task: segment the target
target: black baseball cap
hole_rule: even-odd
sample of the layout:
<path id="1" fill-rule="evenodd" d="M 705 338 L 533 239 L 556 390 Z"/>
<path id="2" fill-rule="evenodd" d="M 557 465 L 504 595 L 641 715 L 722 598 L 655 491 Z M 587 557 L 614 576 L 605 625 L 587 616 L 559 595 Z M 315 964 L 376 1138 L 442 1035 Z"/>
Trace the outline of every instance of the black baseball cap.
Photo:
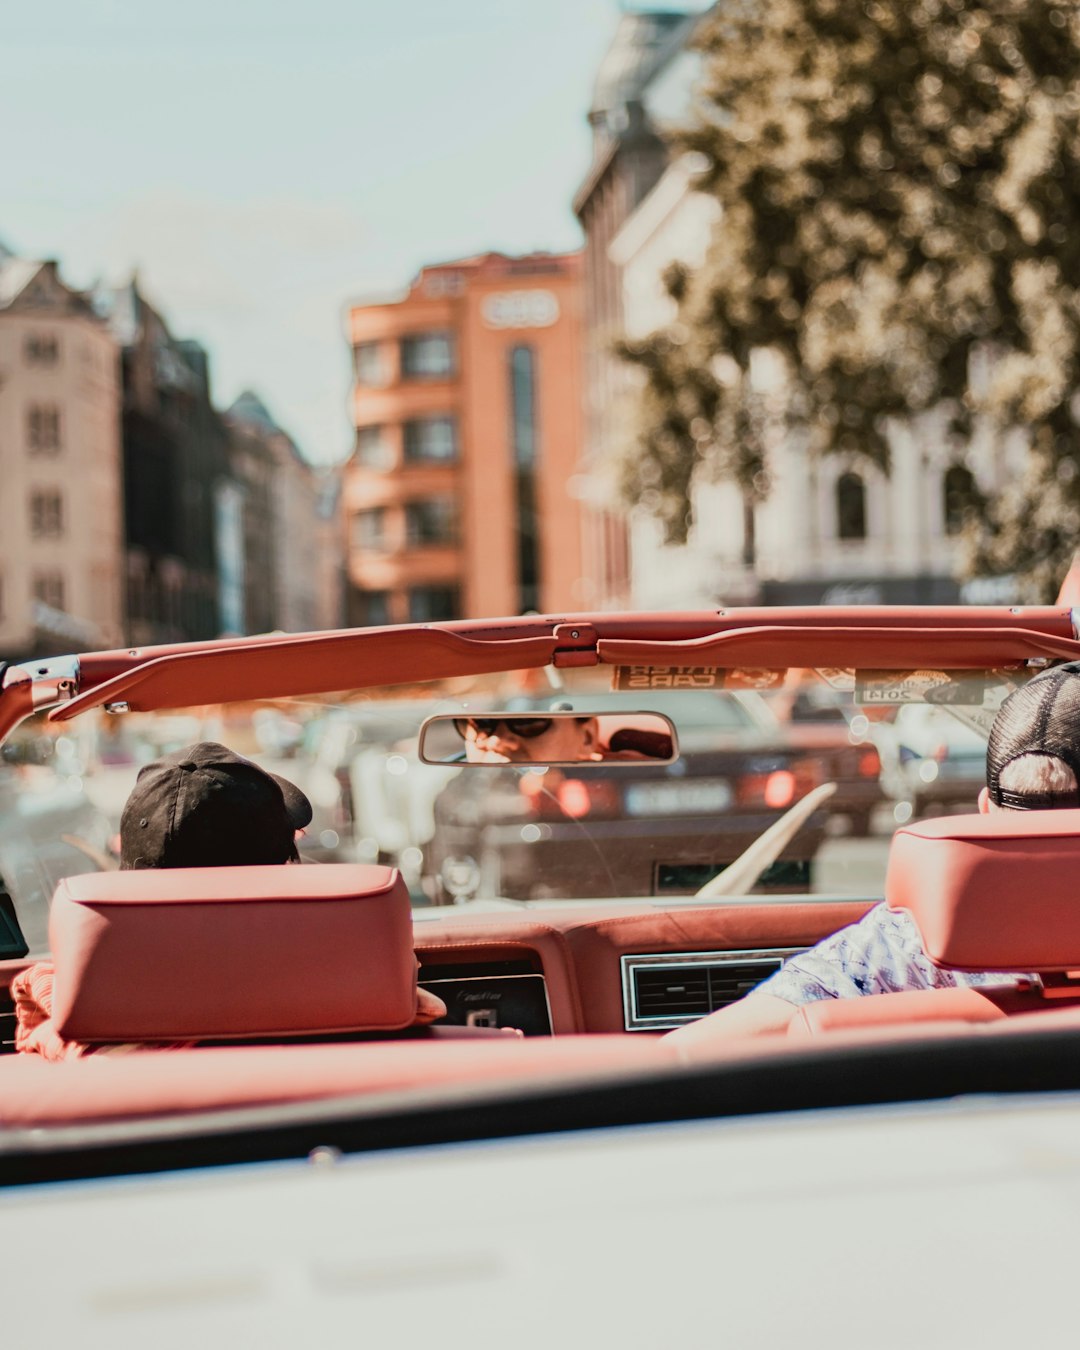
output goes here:
<path id="1" fill-rule="evenodd" d="M 141 768 L 119 823 L 122 869 L 232 866 L 283 863 L 296 859 L 295 834 L 312 820 L 312 808 L 306 796 L 292 783 L 269 772 L 217 742 L 200 742 L 171 753 Z"/>
<path id="2" fill-rule="evenodd" d="M 986 779 L 989 799 L 997 805 L 1021 810 L 1080 806 L 1080 662 L 1070 662 L 1044 672 L 1013 693 L 1003 702 L 991 728 L 987 749 Z M 1072 770 L 1078 785 L 1076 790 L 1063 792 L 1019 793 L 1003 790 L 1000 785 L 1000 773 L 1009 764 L 1022 756 L 1034 754 L 1060 760 Z"/>

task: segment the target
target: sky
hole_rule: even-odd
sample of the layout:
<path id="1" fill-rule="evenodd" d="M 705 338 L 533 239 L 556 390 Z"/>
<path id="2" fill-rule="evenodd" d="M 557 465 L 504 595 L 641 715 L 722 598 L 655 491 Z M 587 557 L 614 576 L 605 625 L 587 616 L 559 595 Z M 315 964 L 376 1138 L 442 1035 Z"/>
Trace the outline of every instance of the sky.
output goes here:
<path id="1" fill-rule="evenodd" d="M 349 300 L 403 289 L 422 264 L 494 249 L 512 253 L 579 248 L 582 236 L 569 204 L 589 165 L 591 140 L 586 118 L 594 75 L 619 21 L 618 0 L 212 0 L 14 0 L 5 10 L 0 58 L 0 241 L 22 256 L 59 259 L 62 277 L 74 286 L 123 283 L 137 270 L 141 285 L 177 337 L 195 337 L 210 350 L 214 400 L 221 408 L 252 387 L 313 463 L 340 461 L 351 448 L 347 409 L 349 366 L 343 319 Z"/>

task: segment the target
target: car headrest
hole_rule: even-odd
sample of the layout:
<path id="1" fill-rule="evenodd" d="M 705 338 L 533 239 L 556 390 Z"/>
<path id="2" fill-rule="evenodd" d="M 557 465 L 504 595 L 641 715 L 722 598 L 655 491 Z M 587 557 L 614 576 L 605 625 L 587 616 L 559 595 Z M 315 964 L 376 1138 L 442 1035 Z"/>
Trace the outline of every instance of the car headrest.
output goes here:
<path id="1" fill-rule="evenodd" d="M 890 908 L 909 912 L 920 932 L 927 955 L 938 966 L 956 970 L 1053 972 L 1080 968 L 1080 809 L 1054 809 L 946 817 L 905 827 L 893 836 L 884 891 Z"/>
<path id="2" fill-rule="evenodd" d="M 395 1030 L 411 1024 L 416 1014 L 416 971 L 409 895 L 398 871 L 376 865 L 301 865 L 122 871 L 73 876 L 59 883 L 50 912 L 50 938 L 54 961 L 53 1020 L 63 1038 L 86 1042 L 203 1040 L 350 1031 Z"/>

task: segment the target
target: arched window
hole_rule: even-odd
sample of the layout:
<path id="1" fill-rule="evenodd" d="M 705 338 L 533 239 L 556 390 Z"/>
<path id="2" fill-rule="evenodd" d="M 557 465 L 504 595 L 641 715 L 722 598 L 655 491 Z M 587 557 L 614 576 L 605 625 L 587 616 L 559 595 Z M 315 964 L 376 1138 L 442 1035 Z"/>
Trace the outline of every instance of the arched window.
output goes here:
<path id="1" fill-rule="evenodd" d="M 952 536 L 958 534 L 964 525 L 967 510 L 972 505 L 975 495 L 975 482 L 972 474 L 964 465 L 954 464 L 944 473 L 942 486 L 943 498 L 943 515 L 945 534 Z"/>
<path id="2" fill-rule="evenodd" d="M 836 484 L 837 535 L 841 539 L 850 540 L 865 539 L 867 534 L 866 519 L 866 492 L 862 477 L 857 473 L 849 471 L 840 475 Z"/>

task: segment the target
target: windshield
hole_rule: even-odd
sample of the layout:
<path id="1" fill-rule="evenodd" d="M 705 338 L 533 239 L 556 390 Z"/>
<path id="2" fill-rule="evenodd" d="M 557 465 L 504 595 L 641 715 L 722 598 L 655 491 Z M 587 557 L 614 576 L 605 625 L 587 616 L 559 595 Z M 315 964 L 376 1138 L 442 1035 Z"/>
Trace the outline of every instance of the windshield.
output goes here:
<path id="1" fill-rule="evenodd" d="M 187 712 L 152 714 L 93 711 L 59 728 L 40 717 L 27 721 L 5 747 L 0 782 L 5 807 L 0 828 L 0 873 L 32 953 L 47 950 L 49 900 L 61 876 L 118 866 L 120 814 L 139 770 L 157 757 L 199 740 L 219 741 L 300 787 L 312 804 L 313 818 L 297 842 L 304 862 L 377 862 L 400 868 L 418 914 L 452 906 L 512 906 L 624 900 L 683 904 L 741 896 L 881 897 L 890 836 L 899 825 L 938 813 L 975 810 L 985 771 L 985 733 L 994 710 L 1019 680 L 1017 673 L 869 672 L 826 670 L 698 672 L 677 677 L 722 687 L 675 688 L 668 668 L 602 668 L 525 671 L 293 700 L 204 706 Z M 468 763 L 464 727 L 480 721 L 497 736 L 525 730 L 516 762 Z M 545 765 L 548 726 L 600 729 L 601 751 L 590 749 L 579 761 Z M 420 735 L 431 717 L 459 751 L 444 762 L 423 762 Z M 643 714 L 662 717 L 674 729 L 675 753 L 655 754 Z M 768 841 L 748 870 L 743 855 L 765 835 Z"/>

